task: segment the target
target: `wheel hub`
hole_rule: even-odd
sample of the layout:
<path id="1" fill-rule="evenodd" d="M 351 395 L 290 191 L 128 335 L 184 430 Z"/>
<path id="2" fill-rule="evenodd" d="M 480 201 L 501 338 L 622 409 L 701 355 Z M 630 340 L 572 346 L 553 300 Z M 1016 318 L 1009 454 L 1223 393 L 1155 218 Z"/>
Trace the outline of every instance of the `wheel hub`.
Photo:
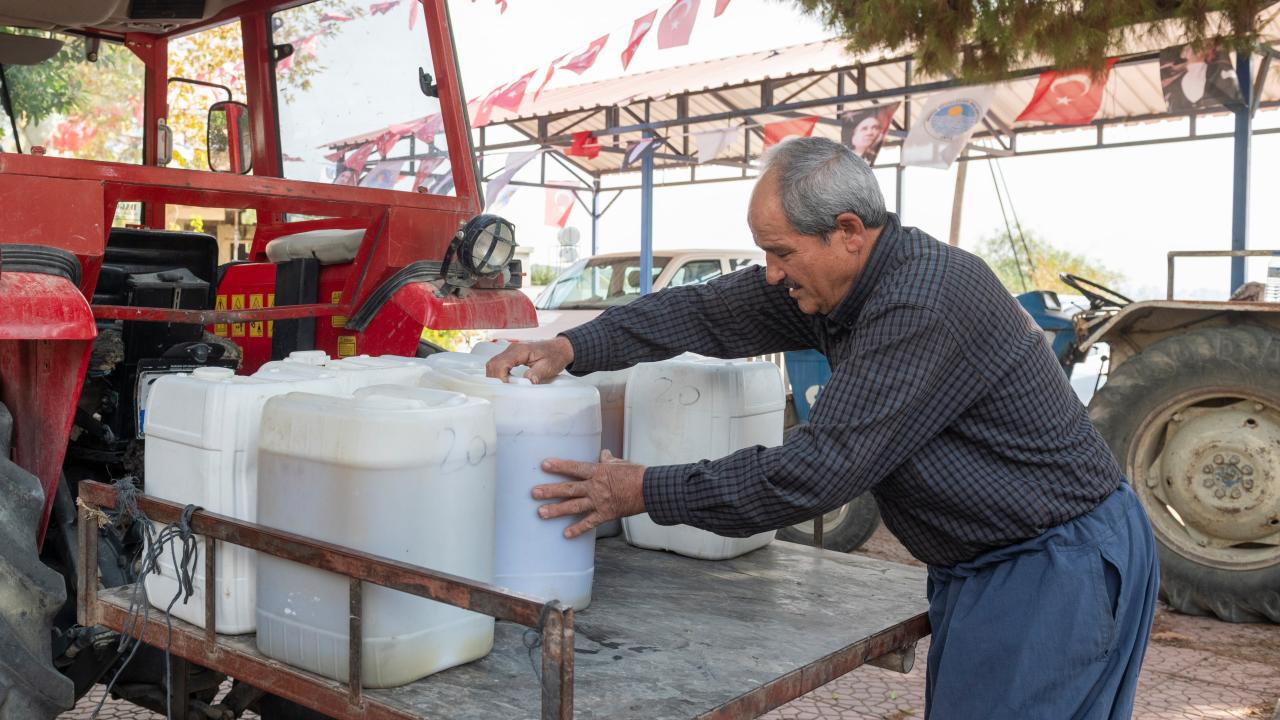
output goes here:
<path id="1" fill-rule="evenodd" d="M 1162 485 L 1164 499 L 1178 514 L 1190 530 L 1208 537 L 1237 543 L 1262 541 L 1280 531 L 1280 487 L 1280 456 L 1273 450 L 1274 440 L 1280 437 L 1280 415 L 1258 402 L 1241 401 L 1221 406 L 1192 406 L 1173 413 L 1166 427 L 1164 448 L 1157 456 L 1151 479 Z"/>

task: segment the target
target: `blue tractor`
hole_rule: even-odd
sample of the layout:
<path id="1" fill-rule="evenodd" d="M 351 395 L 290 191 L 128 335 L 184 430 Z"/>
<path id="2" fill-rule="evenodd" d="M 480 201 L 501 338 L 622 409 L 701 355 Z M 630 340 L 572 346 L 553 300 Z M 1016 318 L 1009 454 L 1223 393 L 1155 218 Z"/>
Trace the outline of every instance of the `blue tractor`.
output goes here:
<path id="1" fill-rule="evenodd" d="M 1090 417 L 1114 453 L 1149 514 L 1160 549 L 1162 596 L 1175 609 L 1189 614 L 1212 615 L 1233 622 L 1280 621 L 1280 303 L 1262 302 L 1261 287 L 1246 288 L 1231 301 L 1190 301 L 1169 299 L 1135 302 L 1110 289 L 1080 277 L 1064 274 L 1060 279 L 1087 300 L 1087 308 L 1065 307 L 1053 291 L 1026 292 L 1016 298 L 1040 327 L 1068 375 L 1096 347 L 1107 355 L 1106 379 L 1088 403 Z M 1173 288 L 1172 253 L 1169 279 Z"/>

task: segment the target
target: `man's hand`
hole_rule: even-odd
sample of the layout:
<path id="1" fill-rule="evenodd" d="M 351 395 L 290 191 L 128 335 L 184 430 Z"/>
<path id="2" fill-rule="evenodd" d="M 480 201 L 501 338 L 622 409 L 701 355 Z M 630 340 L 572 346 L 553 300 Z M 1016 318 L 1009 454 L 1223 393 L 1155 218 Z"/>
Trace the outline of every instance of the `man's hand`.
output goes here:
<path id="1" fill-rule="evenodd" d="M 555 377 L 574 361 L 574 353 L 572 345 L 564 336 L 558 336 L 550 340 L 526 343 L 522 342 L 513 343 L 500 353 L 489 360 L 486 365 L 486 375 L 506 381 L 512 368 L 522 365 L 528 366 L 529 370 L 524 377 L 535 384 Z"/>
<path id="2" fill-rule="evenodd" d="M 560 500 L 540 507 L 539 516 L 545 520 L 566 515 L 585 516 L 565 530 L 564 537 L 571 539 L 583 534 L 607 521 L 644 512 L 643 485 L 644 466 L 613 457 L 608 450 L 602 450 L 599 464 L 551 458 L 543 461 L 543 470 L 568 476 L 573 479 L 568 482 L 538 485 L 532 489 L 532 498 L 539 500 Z"/>

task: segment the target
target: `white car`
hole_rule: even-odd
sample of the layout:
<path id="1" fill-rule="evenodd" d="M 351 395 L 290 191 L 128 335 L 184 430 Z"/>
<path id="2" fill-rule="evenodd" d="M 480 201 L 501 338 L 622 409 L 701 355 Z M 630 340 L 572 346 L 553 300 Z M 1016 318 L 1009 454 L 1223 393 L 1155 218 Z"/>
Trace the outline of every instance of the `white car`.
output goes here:
<path id="1" fill-rule="evenodd" d="M 538 328 L 498 330 L 491 333 L 493 339 L 522 341 L 526 342 L 553 338 L 559 333 L 591 320 L 610 307 L 626 304 L 640 297 L 640 258 L 638 253 L 612 253 L 592 256 L 575 262 L 554 279 L 535 300 L 539 324 Z M 764 255 L 758 249 L 740 250 L 683 250 L 654 252 L 652 291 L 685 285 L 700 284 L 747 266 L 764 264 Z"/>

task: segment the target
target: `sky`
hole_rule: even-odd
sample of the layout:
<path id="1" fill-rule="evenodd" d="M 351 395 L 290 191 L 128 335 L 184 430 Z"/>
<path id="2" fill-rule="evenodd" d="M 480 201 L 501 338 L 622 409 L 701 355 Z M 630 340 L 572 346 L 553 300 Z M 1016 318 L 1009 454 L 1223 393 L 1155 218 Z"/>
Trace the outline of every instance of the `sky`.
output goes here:
<path id="1" fill-rule="evenodd" d="M 1167 251 L 1178 249 L 1230 249 L 1233 144 L 1226 138 L 1000 160 L 1016 216 L 1024 230 L 1037 232 L 1055 246 L 1090 257 L 1126 277 L 1118 289 L 1137 299 L 1164 297 Z M 605 32 L 615 33 L 595 66 L 580 77 L 558 72 L 549 87 L 614 78 L 624 75 L 618 55 L 633 20 L 656 8 L 661 18 L 670 0 L 509 0 L 505 14 L 491 0 L 450 0 L 462 81 L 470 97 L 482 94 L 564 54 L 578 51 Z M 659 51 L 650 33 L 626 72 L 632 73 L 824 39 L 833 36 L 817 19 L 803 15 L 793 1 L 732 0 L 722 16 L 713 19 L 714 0 L 703 0 L 689 46 Z M 746 213 L 751 181 L 655 190 L 654 248 L 751 246 Z M 1280 134 L 1254 137 L 1250 248 L 1280 247 Z M 944 240 L 949 235 L 956 168 L 946 170 L 907 168 L 902 220 Z M 972 250 L 982 238 L 1005 227 L 987 162 L 972 162 L 967 180 L 960 245 Z M 520 188 L 500 211 L 517 225 L 519 243 L 536 247 L 535 261 L 553 258 L 557 229 L 544 223 L 545 194 L 542 189 Z M 599 252 L 638 249 L 640 233 L 639 192 L 628 190 L 598 223 Z M 1177 293 L 1185 297 L 1224 298 L 1229 290 L 1229 267 L 1226 260 L 1179 260 Z M 1156 137 L 1177 131 L 1173 122 L 1127 130 L 1132 138 Z M 590 216 L 576 207 L 568 223 L 582 231 L 584 252 L 589 252 Z M 894 203 L 894 172 L 876 171 L 891 210 Z M 1280 111 L 1258 113 L 1254 127 L 1280 127 Z M 1264 280 L 1267 260 L 1259 258 L 1248 266 L 1247 279 Z M 1213 122 L 1230 131 L 1230 118 L 1201 122 L 1200 132 L 1209 132 Z"/>

